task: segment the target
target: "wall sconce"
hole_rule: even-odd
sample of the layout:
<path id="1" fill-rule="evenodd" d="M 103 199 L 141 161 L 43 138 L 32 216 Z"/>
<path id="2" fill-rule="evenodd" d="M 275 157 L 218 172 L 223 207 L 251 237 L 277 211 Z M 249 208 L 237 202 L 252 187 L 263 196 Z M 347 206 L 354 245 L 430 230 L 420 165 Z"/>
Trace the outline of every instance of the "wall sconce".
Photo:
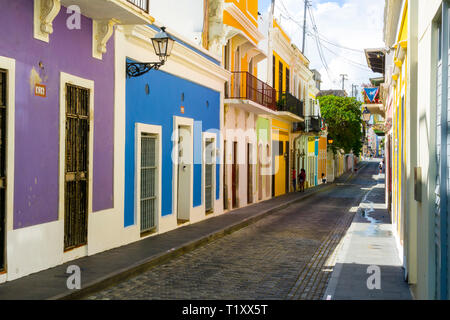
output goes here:
<path id="1" fill-rule="evenodd" d="M 175 41 L 170 35 L 165 32 L 166 27 L 161 27 L 161 32 L 157 33 L 155 37 L 151 39 L 154 49 L 155 53 L 159 58 L 161 62 L 137 63 L 131 62 L 127 62 L 126 66 L 127 70 L 127 75 L 130 77 L 138 77 L 148 72 L 153 69 L 157 70 L 163 65 L 164 65 L 170 55 Z"/>

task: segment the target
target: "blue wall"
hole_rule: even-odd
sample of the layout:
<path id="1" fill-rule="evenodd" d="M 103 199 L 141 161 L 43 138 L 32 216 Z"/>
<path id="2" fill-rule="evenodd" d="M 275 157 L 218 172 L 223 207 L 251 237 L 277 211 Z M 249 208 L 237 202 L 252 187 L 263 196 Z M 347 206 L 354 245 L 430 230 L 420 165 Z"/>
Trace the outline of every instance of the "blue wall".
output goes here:
<path id="1" fill-rule="evenodd" d="M 220 132 L 220 93 L 189 81 L 172 75 L 165 72 L 153 70 L 139 78 L 128 78 L 126 84 L 126 130 L 125 163 L 125 227 L 135 224 L 134 218 L 135 174 L 135 123 L 142 123 L 162 126 L 162 163 L 161 210 L 163 216 L 172 214 L 172 200 L 173 194 L 172 185 L 172 161 L 171 156 L 173 145 L 172 139 L 173 125 L 173 116 L 185 117 L 194 119 L 194 166 L 193 189 L 193 201 L 194 207 L 201 206 L 201 188 L 202 182 L 201 153 L 202 133 L 207 131 Z M 220 195 L 220 173 L 219 166 L 217 166 L 216 175 L 216 200 Z M 149 94 L 145 93 L 147 83 L 149 87 Z M 185 107 L 185 113 L 181 114 L 181 106 Z M 217 135 L 218 143 L 222 137 Z M 182 101 L 182 93 L 184 93 L 184 101 Z"/>

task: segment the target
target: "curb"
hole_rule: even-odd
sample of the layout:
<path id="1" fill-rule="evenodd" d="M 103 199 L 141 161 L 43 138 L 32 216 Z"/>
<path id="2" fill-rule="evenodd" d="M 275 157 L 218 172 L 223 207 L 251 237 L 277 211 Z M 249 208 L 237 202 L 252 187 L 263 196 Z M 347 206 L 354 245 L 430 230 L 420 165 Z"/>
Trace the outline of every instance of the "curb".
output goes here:
<path id="1" fill-rule="evenodd" d="M 129 267 L 121 269 L 84 285 L 82 289 L 69 293 L 65 293 L 48 298 L 47 300 L 69 300 L 80 299 L 94 293 L 107 288 L 117 283 L 124 281 L 149 270 L 154 267 L 162 264 L 205 245 L 251 225 L 278 211 L 286 208 L 296 203 L 304 200 L 312 196 L 332 189 L 336 187 L 337 183 L 333 183 L 328 186 L 324 187 L 293 200 L 291 200 L 278 206 L 267 210 L 238 222 L 225 228 L 189 242 L 160 254 L 152 256 L 140 261 Z M 353 172 L 346 180 L 347 181 L 353 176 Z"/>

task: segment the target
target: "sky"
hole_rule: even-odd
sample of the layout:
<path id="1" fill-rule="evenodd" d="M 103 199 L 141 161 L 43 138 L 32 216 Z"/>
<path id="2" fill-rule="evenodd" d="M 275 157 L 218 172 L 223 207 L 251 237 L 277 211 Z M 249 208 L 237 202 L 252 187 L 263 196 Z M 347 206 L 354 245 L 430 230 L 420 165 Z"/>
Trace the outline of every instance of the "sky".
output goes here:
<path id="1" fill-rule="evenodd" d="M 370 83 L 369 79 L 381 75 L 372 72 L 367 66 L 365 55 L 363 50 L 369 48 L 384 48 L 383 38 L 384 10 L 385 0 L 309 0 L 313 17 L 316 24 L 325 63 L 320 58 L 310 14 L 307 15 L 307 31 L 305 55 L 310 61 L 310 69 L 316 69 L 322 74 L 322 90 L 333 89 L 342 89 L 342 79 L 341 74 L 346 74 L 348 79 L 345 83 L 345 88 L 348 94 L 352 94 L 352 84 L 358 85 L 358 91 L 362 90 L 361 85 Z M 304 0 L 275 0 L 275 16 L 297 47 L 302 49 Z M 259 0 L 259 12 L 266 15 L 270 8 L 271 0 Z M 328 72 L 323 65 L 328 64 Z"/>

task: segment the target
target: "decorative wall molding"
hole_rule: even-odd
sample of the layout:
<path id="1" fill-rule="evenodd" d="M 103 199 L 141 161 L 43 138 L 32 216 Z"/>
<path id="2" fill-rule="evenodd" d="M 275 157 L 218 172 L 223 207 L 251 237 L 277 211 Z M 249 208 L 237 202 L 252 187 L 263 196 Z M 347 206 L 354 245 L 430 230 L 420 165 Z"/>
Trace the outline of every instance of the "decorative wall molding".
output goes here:
<path id="1" fill-rule="evenodd" d="M 99 21 L 97 20 L 93 20 L 93 34 L 92 38 L 93 44 L 92 48 L 93 50 L 93 57 L 101 60 L 103 54 L 107 52 L 107 48 L 106 47 L 107 43 L 113 34 L 114 30 L 114 26 L 119 22 L 111 18 L 111 20 L 103 20 Z"/>
<path id="2" fill-rule="evenodd" d="M 45 42 L 49 42 L 49 35 L 53 33 L 53 22 L 56 17 L 60 11 L 61 7 L 61 3 L 60 0 L 34 0 L 34 37 L 37 39 Z"/>
<path id="3" fill-rule="evenodd" d="M 290 45 L 282 35 L 279 29 L 277 28 L 273 28 L 270 33 L 273 43 L 272 49 L 287 63 L 291 63 L 291 59 L 293 52 L 292 53 L 292 48 Z"/>
<path id="4" fill-rule="evenodd" d="M 242 26 L 249 34 L 249 35 L 255 39 L 257 43 L 264 39 L 264 35 L 259 31 L 257 25 L 251 22 L 251 20 L 233 3 L 225 3 L 223 7 L 227 12 L 235 18 L 238 23 L 242 25 Z"/>
<path id="5" fill-rule="evenodd" d="M 201 55 L 178 42 L 175 42 L 171 56 L 170 61 L 177 61 L 182 64 L 189 67 L 191 69 L 198 71 L 221 81 L 230 81 L 231 73 L 222 67 L 207 59 Z M 141 46 L 149 50 L 154 56 L 154 50 L 150 40 L 157 32 L 147 26 L 122 26 L 124 34 L 129 40 L 136 41 Z M 150 60 L 158 58 L 155 55 L 153 58 L 149 58 Z M 181 40 L 184 41 L 183 37 Z"/>
<path id="6" fill-rule="evenodd" d="M 226 43 L 225 35 L 226 33 L 225 27 L 223 23 L 224 0 L 210 0 L 209 3 L 208 9 L 209 37 L 208 41 L 209 45 L 209 50 L 218 56 L 222 57 L 222 48 Z"/>

